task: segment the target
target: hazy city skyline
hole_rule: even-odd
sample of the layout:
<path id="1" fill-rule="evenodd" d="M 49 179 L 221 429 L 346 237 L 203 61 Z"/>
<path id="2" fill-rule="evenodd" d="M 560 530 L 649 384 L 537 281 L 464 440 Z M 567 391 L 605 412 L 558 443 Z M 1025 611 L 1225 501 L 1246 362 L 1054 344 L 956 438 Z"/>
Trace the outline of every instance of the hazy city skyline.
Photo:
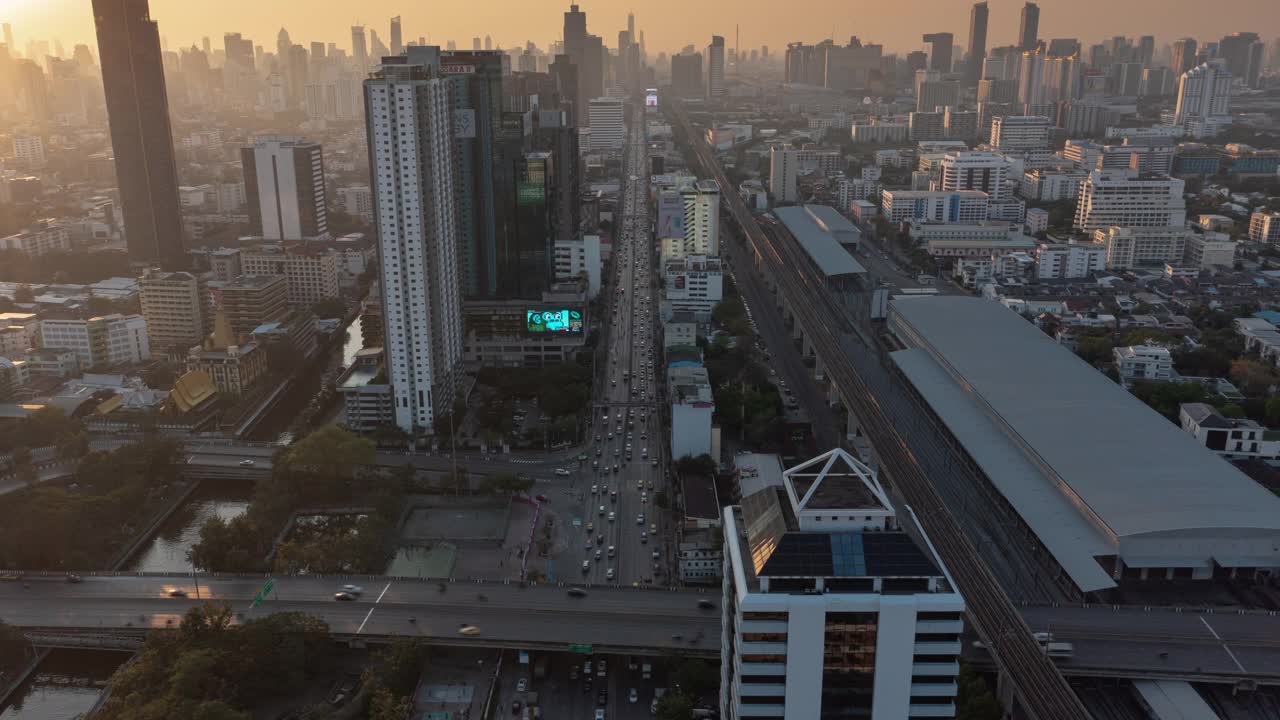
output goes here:
<path id="1" fill-rule="evenodd" d="M 498 3 L 469 4 L 465 10 L 418 9 L 402 0 L 369 0 L 356 13 L 350 5 L 329 0 L 306 2 L 276 0 L 265 13 L 261 4 L 247 0 L 226 0 L 218 4 L 192 3 L 179 0 L 151 0 L 151 12 L 171 50 L 189 45 L 206 35 L 219 39 L 224 32 L 238 32 L 269 49 L 274 48 L 276 34 L 283 25 L 296 42 L 319 40 L 350 46 L 349 26 L 366 24 L 388 40 L 390 16 L 401 15 L 406 42 L 424 35 L 432 45 L 454 40 L 467 46 L 473 36 L 492 36 L 495 47 L 511 47 L 532 40 L 541 47 L 560 38 L 562 15 L 570 3 L 561 0 L 526 3 L 516 13 Z M 831 0 L 814 0 L 779 17 L 764 0 L 735 3 L 736 15 L 713 7 L 658 0 L 640 5 L 579 3 L 588 16 L 588 30 L 606 39 L 606 45 L 616 45 L 615 29 L 625 28 L 627 12 L 635 12 L 650 55 L 678 50 L 686 45 L 705 46 L 713 33 L 725 36 L 727 47 L 734 48 L 734 25 L 740 26 L 742 48 L 768 47 L 777 52 L 793 41 L 816 42 L 831 36 L 842 44 L 852 35 L 885 45 L 887 51 L 900 52 L 923 48 L 922 33 L 948 30 L 960 41 L 967 39 L 970 2 L 958 0 L 907 0 L 894 4 L 892 12 L 853 11 Z M 1170 3 L 1141 0 L 1119 4 L 1098 0 L 1041 0 L 1040 37 L 1075 37 L 1086 43 L 1115 35 L 1155 35 L 1162 45 L 1184 35 L 1209 40 L 1240 29 L 1257 32 L 1267 41 L 1280 35 L 1280 17 L 1269 0 L 1224 0 L 1209 17 L 1196 16 L 1201 5 L 1183 1 Z M 29 40 L 61 40 L 68 53 L 75 43 L 95 44 L 92 13 L 87 0 L 0 0 L 0 21 L 12 24 L 19 52 Z M 990 3 L 989 47 L 1015 43 L 1022 1 L 1000 0 Z M 499 17 L 486 16 L 484 9 L 501 10 Z"/>

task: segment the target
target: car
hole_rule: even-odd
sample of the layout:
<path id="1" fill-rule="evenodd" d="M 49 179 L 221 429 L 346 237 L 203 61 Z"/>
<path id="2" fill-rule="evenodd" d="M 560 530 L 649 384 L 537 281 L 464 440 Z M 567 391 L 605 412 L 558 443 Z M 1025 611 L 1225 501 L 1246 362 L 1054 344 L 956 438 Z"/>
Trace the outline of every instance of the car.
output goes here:
<path id="1" fill-rule="evenodd" d="M 537 502 L 542 503 L 547 503 L 549 498 L 543 494 L 539 494 L 534 497 Z"/>
<path id="2" fill-rule="evenodd" d="M 606 661 L 603 659 L 599 659 L 597 662 L 597 673 L 599 677 L 604 677 L 606 673 Z"/>
<path id="3" fill-rule="evenodd" d="M 605 511 L 605 507 L 604 505 L 600 505 L 598 509 L 598 514 L 600 515 L 604 515 Z"/>
<path id="4" fill-rule="evenodd" d="M 522 677 L 517 680 L 516 689 L 517 692 L 526 692 L 528 685 L 527 678 Z"/>
<path id="5" fill-rule="evenodd" d="M 594 495 L 598 493 L 599 491 L 599 487 L 596 483 L 591 486 L 591 494 Z"/>
<path id="6" fill-rule="evenodd" d="M 698 607 L 702 609 L 714 609 L 715 605 L 712 601 L 705 599 L 699 599 L 697 603 Z"/>
<path id="7" fill-rule="evenodd" d="M 615 556 L 615 546 L 611 545 L 607 548 L 608 556 L 611 558 Z"/>
<path id="8" fill-rule="evenodd" d="M 522 706 L 521 700 L 514 700 L 512 704 L 512 714 L 515 715 L 520 713 Z"/>
<path id="9" fill-rule="evenodd" d="M 589 533 L 594 532 L 594 523 L 592 522 L 588 522 L 586 526 L 586 531 L 589 535 Z"/>
<path id="10" fill-rule="evenodd" d="M 656 533 L 657 531 L 656 522 L 652 522 L 654 523 L 650 523 L 650 532 L 652 533 Z"/>
<path id="11" fill-rule="evenodd" d="M 481 634 L 481 630 L 478 626 L 467 625 L 463 624 L 459 629 L 458 634 L 469 636 L 473 636 Z"/>
<path id="12" fill-rule="evenodd" d="M 592 465 L 593 468 L 598 468 L 599 466 L 599 461 L 597 460 L 593 460 Z"/>
<path id="13" fill-rule="evenodd" d="M 659 550 L 656 550 L 652 551 L 651 556 L 653 560 L 658 560 L 660 556 Z"/>
<path id="14" fill-rule="evenodd" d="M 658 467 L 658 459 L 654 458 L 651 463 L 651 467 Z"/>
<path id="15" fill-rule="evenodd" d="M 72 584 L 78 584 L 82 582 L 82 578 L 78 575 L 73 573 L 68 573 L 65 578 L 65 582 Z"/>
<path id="16" fill-rule="evenodd" d="M 614 568 L 608 568 L 606 575 L 606 580 L 613 580 L 615 576 Z"/>
<path id="17" fill-rule="evenodd" d="M 239 462 L 240 467 L 251 467 L 255 465 L 255 461 L 248 459 L 244 459 Z"/>
<path id="18" fill-rule="evenodd" d="M 358 598 L 350 592 L 340 591 L 335 593 L 333 597 L 335 601 L 354 601 Z"/>
<path id="19" fill-rule="evenodd" d="M 638 700 L 638 694 L 637 689 L 633 687 L 629 691 L 629 703 L 635 704 Z"/>
<path id="20" fill-rule="evenodd" d="M 609 522 L 614 522 L 616 518 L 615 512 L 611 511 L 608 514 L 608 518 Z"/>
<path id="21" fill-rule="evenodd" d="M 602 551 L 598 549 L 595 552 L 594 557 L 597 562 L 599 562 L 602 558 Z"/>
<path id="22" fill-rule="evenodd" d="M 590 560 L 584 560 L 582 564 L 582 571 L 584 574 L 589 573 L 590 569 Z"/>
<path id="23" fill-rule="evenodd" d="M 607 692 L 605 689 L 601 689 L 597 695 L 597 704 L 604 707 L 607 703 Z"/>
<path id="24" fill-rule="evenodd" d="M 648 500 L 648 495 L 647 491 L 642 491 L 641 494 L 641 499 L 642 503 L 647 502 Z"/>
<path id="25" fill-rule="evenodd" d="M 346 584 L 341 587 L 342 592 L 343 591 L 357 596 L 363 594 L 363 589 L 361 586 L 350 584 Z"/>
<path id="26" fill-rule="evenodd" d="M 576 587 L 572 587 L 567 590 L 567 594 L 572 597 L 586 597 L 588 594 L 584 589 Z"/>
<path id="27" fill-rule="evenodd" d="M 643 526 L 645 522 L 645 518 L 643 513 L 637 515 L 636 520 L 637 524 Z"/>
<path id="28" fill-rule="evenodd" d="M 602 545 L 604 540 L 603 535 L 602 533 L 597 533 L 596 538 L 596 544 L 598 545 Z"/>
<path id="29" fill-rule="evenodd" d="M 642 531 L 641 534 L 641 538 L 640 542 L 643 544 L 647 544 L 648 537 L 648 533 L 646 531 Z"/>
<path id="30" fill-rule="evenodd" d="M 597 708 L 595 711 L 594 720 L 605 720 L 605 712 L 603 708 Z"/>
<path id="31" fill-rule="evenodd" d="M 569 469 L 563 468 L 557 468 L 554 473 L 559 476 L 569 476 L 571 473 Z"/>
<path id="32" fill-rule="evenodd" d="M 615 474 L 619 473 L 620 471 L 620 465 L 615 463 L 613 467 L 613 470 Z"/>

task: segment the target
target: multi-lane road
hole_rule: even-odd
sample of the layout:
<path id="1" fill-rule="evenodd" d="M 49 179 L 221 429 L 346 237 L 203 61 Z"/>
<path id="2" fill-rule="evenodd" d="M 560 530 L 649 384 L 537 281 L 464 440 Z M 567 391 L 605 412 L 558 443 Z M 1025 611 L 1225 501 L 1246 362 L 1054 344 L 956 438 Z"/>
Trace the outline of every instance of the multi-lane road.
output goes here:
<path id="1" fill-rule="evenodd" d="M 621 207 L 616 227 L 611 294 L 604 302 L 608 315 L 606 365 L 591 424 L 591 467 L 586 486 L 586 512 L 574 536 L 581 558 L 574 573 L 592 583 L 668 584 L 668 549 L 664 540 L 670 532 L 656 506 L 656 493 L 666 489 L 662 420 L 656 397 L 658 390 L 655 351 L 657 303 L 654 298 L 653 250 L 650 235 L 644 108 L 633 104 L 624 154 Z"/>
<path id="2" fill-rule="evenodd" d="M 517 583 L 445 583 L 414 579 L 380 578 L 276 577 L 267 599 L 255 609 L 249 604 L 264 585 L 266 577 L 198 577 L 198 582 L 190 576 L 86 576 L 81 583 L 67 583 L 60 576 L 27 577 L 21 582 L 0 582 L 0 603 L 7 623 L 28 628 L 73 629 L 84 631 L 177 626 L 186 610 L 207 599 L 228 602 L 241 620 L 273 612 L 298 611 L 324 619 L 335 634 L 376 636 L 405 635 L 479 644 L 548 645 L 588 644 L 621 650 L 650 651 L 666 648 L 711 654 L 718 643 L 720 624 L 719 608 L 699 608 L 698 600 L 717 596 L 691 592 L 584 586 L 586 595 L 578 598 L 559 585 L 521 586 Z M 355 600 L 341 602 L 333 597 L 347 583 L 362 588 Z M 480 629 L 477 635 L 459 634 L 463 625 Z M 172 596 L 179 590 L 185 597 Z"/>

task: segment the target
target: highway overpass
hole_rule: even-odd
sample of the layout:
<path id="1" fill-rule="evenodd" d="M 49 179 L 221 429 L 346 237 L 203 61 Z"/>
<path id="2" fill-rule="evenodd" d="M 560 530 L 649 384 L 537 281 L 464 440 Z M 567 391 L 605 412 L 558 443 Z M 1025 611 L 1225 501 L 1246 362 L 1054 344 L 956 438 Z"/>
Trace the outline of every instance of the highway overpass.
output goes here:
<path id="1" fill-rule="evenodd" d="M 600 652 L 655 653 L 673 652 L 719 657 L 720 646 L 719 593 L 684 590 L 587 586 L 587 597 L 569 597 L 565 586 L 470 582 L 441 582 L 416 578 L 276 577 L 271 597 L 255 610 L 248 606 L 267 578 L 256 576 L 199 577 L 198 588 L 190 575 L 113 574 L 83 577 L 84 582 L 72 585 L 56 574 L 28 574 L 22 582 L 0 582 L 1 620 L 23 627 L 45 645 L 74 646 L 176 625 L 187 608 L 207 598 L 229 602 L 241 618 L 277 611 L 301 611 L 324 619 L 339 637 L 373 641 L 398 636 L 424 637 L 440 643 L 569 650 L 571 645 L 591 645 Z M 1202 612 L 1186 609 L 1101 606 L 1027 606 L 1018 609 L 1030 632 L 1051 632 L 1057 641 L 1073 643 L 1074 656 L 1056 660 L 1064 675 L 1280 685 L 1280 615 L 1263 612 Z M 972 636 L 965 642 L 965 656 L 978 664 L 991 664 L 990 656 Z M 362 585 L 365 591 L 358 601 L 339 602 L 332 595 L 347 583 Z M 460 636 L 456 630 L 464 624 L 480 627 L 478 636 Z M 711 600 L 718 609 L 698 608 L 701 599 Z M 184 590 L 186 598 L 169 597 L 174 589 Z"/>
<path id="2" fill-rule="evenodd" d="M 567 650 L 572 646 L 591 645 L 595 652 L 719 656 L 720 620 L 718 594 L 678 590 L 588 587 L 586 597 L 569 597 L 565 587 L 553 585 L 523 587 L 511 583 L 451 582 L 375 577 L 290 577 L 274 579 L 273 593 L 256 609 L 248 607 L 266 580 L 265 576 L 199 577 L 198 588 L 191 575 L 84 575 L 82 583 L 66 583 L 62 575 L 27 575 L 21 582 L 0 582 L 0 620 L 23 628 L 46 644 L 77 645 L 76 641 L 53 642 L 57 638 L 133 635 L 155 628 L 175 627 L 189 608 L 209 598 L 229 602 L 241 620 L 273 612 L 298 611 L 324 619 L 337 637 L 374 642 L 394 636 L 423 637 L 438 643 Z M 360 584 L 364 591 L 357 601 L 336 601 L 333 594 L 345 584 Z M 457 631 L 465 624 L 480 628 L 479 635 L 465 636 Z M 712 599 L 717 609 L 699 608 L 699 599 Z M 169 596 L 175 588 L 187 593 L 184 599 Z"/>

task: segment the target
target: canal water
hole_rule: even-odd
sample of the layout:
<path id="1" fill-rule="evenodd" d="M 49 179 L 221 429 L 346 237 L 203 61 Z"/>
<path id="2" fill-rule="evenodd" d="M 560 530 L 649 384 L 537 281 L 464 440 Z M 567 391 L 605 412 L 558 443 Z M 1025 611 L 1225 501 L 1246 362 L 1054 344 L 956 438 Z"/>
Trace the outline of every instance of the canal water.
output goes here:
<path id="1" fill-rule="evenodd" d="M 191 571 L 191 566 L 186 554 L 198 541 L 201 528 L 208 519 L 218 516 L 226 522 L 246 512 L 253 490 L 253 484 L 249 482 L 221 481 L 204 481 L 185 505 L 168 519 L 149 543 L 139 551 L 127 569 L 134 571 L 178 573 Z"/>
<path id="2" fill-rule="evenodd" d="M 36 674 L 15 693 L 8 707 L 0 709 L 0 720 L 70 720 L 87 711 L 94 705 L 112 673 L 130 657 L 128 653 L 78 650 L 54 650 L 41 665 Z"/>
<path id="3" fill-rule="evenodd" d="M 295 377 L 293 385 L 270 412 L 261 420 L 246 439 L 257 441 L 277 441 L 282 433 L 286 432 L 321 389 L 321 384 L 327 371 L 335 371 L 338 366 L 349 367 L 362 345 L 361 330 L 361 320 L 358 316 L 346 329 L 346 335 L 342 343 L 337 345 L 323 361 L 314 363 L 304 372 Z"/>

